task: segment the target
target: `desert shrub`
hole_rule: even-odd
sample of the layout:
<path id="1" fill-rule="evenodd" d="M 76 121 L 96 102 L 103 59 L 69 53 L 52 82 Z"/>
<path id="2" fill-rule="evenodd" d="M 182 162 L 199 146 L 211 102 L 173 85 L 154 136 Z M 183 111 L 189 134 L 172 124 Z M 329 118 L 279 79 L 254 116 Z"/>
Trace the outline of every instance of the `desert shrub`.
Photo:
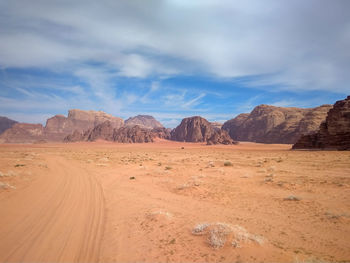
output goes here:
<path id="1" fill-rule="evenodd" d="M 233 166 L 233 165 L 230 161 L 226 161 L 225 163 L 224 161 L 224 166 Z"/>

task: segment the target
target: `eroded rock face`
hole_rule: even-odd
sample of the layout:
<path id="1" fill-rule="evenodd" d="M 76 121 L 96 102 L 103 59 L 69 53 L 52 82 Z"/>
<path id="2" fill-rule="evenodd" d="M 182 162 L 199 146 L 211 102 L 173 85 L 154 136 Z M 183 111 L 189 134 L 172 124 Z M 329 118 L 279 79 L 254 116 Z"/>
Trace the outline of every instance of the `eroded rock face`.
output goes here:
<path id="1" fill-rule="evenodd" d="M 207 144 L 209 145 L 218 144 L 223 144 L 228 145 L 232 144 L 236 144 L 238 143 L 234 141 L 225 130 L 218 130 L 207 140 Z"/>
<path id="2" fill-rule="evenodd" d="M 103 123 L 96 126 L 95 127 L 84 132 L 75 131 L 70 135 L 66 136 L 64 140 L 66 142 L 89 141 L 103 140 L 124 143 L 142 143 L 153 142 L 156 137 L 161 138 L 168 139 L 170 136 L 170 130 L 163 128 L 157 128 L 152 130 L 143 128 L 137 125 L 135 126 L 126 126 L 119 128 L 114 128 L 112 124 L 108 121 Z"/>
<path id="3" fill-rule="evenodd" d="M 162 128 L 163 128 L 163 125 L 152 116 L 146 115 L 138 115 L 134 117 L 132 117 L 130 118 L 125 121 L 125 126 L 130 126 L 130 127 L 138 125 L 139 127 L 147 129 Z"/>
<path id="4" fill-rule="evenodd" d="M 40 124 L 39 124 L 17 123 L 11 127 L 11 128 L 4 131 L 0 136 L 0 142 L 3 143 L 34 143 L 40 141 L 45 141 L 44 131 L 44 127 Z"/>
<path id="5" fill-rule="evenodd" d="M 210 123 L 215 130 L 217 131 L 221 130 L 221 129 L 223 125 L 222 123 L 218 122 L 210 122 Z"/>
<path id="6" fill-rule="evenodd" d="M 303 136 L 293 145 L 293 149 L 331 149 L 346 150 L 350 150 L 350 95 L 346 99 L 342 100 L 336 102 L 333 107 L 328 113 L 325 121 L 319 126 L 319 130 L 315 133 Z"/>
<path id="7" fill-rule="evenodd" d="M 12 120 L 6 117 L 4 117 L 0 116 L 0 134 L 4 132 L 6 130 L 10 128 L 15 124 L 18 122 L 13 120 Z"/>
<path id="8" fill-rule="evenodd" d="M 183 119 L 179 126 L 176 127 L 171 133 L 171 140 L 189 142 L 206 142 L 215 132 L 215 130 L 211 124 L 205 119 L 199 116 L 193 116 L 195 117 L 191 117 Z"/>
<path id="9" fill-rule="evenodd" d="M 106 113 L 99 111 L 86 111 L 74 109 L 68 111 L 68 118 L 63 115 L 57 115 L 51 118 L 46 121 L 46 125 L 41 132 L 39 136 L 38 140 L 53 141 L 62 141 L 66 136 L 70 135 L 76 130 L 75 136 L 85 131 L 93 128 L 98 125 L 108 121 L 113 128 L 119 128 L 123 126 L 124 122 L 121 118 L 115 117 Z M 18 130 L 18 126 L 16 129 L 10 128 L 6 134 L 2 134 L 0 137 L 3 141 L 9 142 L 20 143 L 27 143 L 33 141 L 33 137 L 28 135 L 32 133 L 32 124 L 26 124 L 21 126 L 21 131 Z M 28 137 L 25 137 L 27 133 Z"/>
<path id="10" fill-rule="evenodd" d="M 100 111 L 86 111 L 75 109 L 68 111 L 68 117 L 61 115 L 57 115 L 47 120 L 45 128 L 46 137 L 50 140 L 55 141 L 61 141 L 63 138 L 72 133 L 76 130 L 82 132 L 92 128 L 107 121 L 109 121 L 113 128 L 118 128 L 123 126 L 124 122 L 121 118 L 115 117 L 104 112 Z"/>
<path id="11" fill-rule="evenodd" d="M 323 105 L 319 107 L 306 109 L 300 108 L 292 108 L 278 107 L 266 105 L 259 105 L 249 114 L 244 113 L 239 115 L 235 118 L 224 123 L 222 129 L 226 130 L 233 139 L 240 141 L 250 141 L 264 143 L 284 143 L 288 144 L 295 143 L 302 134 L 308 134 L 314 132 L 323 120 L 325 120 L 327 113 L 331 107 L 331 105 Z"/>
<path id="12" fill-rule="evenodd" d="M 193 116 L 195 117 L 184 118 L 178 127 L 171 131 L 171 140 L 179 141 L 192 142 L 206 142 L 210 144 L 216 144 L 220 143 L 225 142 L 224 144 L 233 144 L 233 139 L 228 140 L 228 134 L 225 132 L 218 131 L 212 126 L 210 122 L 203 118 L 198 116 Z"/>

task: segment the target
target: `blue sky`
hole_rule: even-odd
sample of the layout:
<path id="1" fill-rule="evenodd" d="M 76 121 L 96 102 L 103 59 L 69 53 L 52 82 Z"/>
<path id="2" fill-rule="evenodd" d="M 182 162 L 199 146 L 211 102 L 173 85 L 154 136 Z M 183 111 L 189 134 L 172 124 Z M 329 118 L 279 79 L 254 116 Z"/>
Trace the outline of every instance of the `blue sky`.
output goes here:
<path id="1" fill-rule="evenodd" d="M 185 0 L 77 1 L 12 0 L 0 2 L 0 114 L 24 122 L 45 122 L 46 118 L 56 114 L 65 114 L 72 108 L 99 110 L 125 118 L 139 114 L 151 114 L 168 127 L 175 127 L 183 117 L 201 115 L 211 121 L 225 121 L 243 112 L 249 112 L 258 104 L 269 104 L 278 106 L 311 107 L 334 102 L 350 94 L 350 2 L 346 0 L 288 1 L 266 0 L 233 1 Z"/>

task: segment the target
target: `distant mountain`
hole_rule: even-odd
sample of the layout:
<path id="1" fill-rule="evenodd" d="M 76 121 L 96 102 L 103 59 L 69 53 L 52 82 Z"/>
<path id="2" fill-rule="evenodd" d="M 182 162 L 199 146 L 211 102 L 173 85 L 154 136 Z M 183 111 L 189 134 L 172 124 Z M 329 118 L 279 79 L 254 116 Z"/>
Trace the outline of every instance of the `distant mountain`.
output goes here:
<path id="1" fill-rule="evenodd" d="M 75 131 L 82 132 L 106 121 L 109 121 L 114 128 L 118 128 L 124 125 L 123 119 L 113 116 L 101 111 L 86 111 L 75 109 L 68 111 L 68 117 L 61 115 L 57 115 L 47 120 L 45 128 L 40 124 L 29 124 L 23 123 L 17 124 L 0 135 L 0 142 L 15 143 L 25 143 L 39 141 L 61 141 L 68 135 Z"/>
<path id="2" fill-rule="evenodd" d="M 317 130 L 321 122 L 325 120 L 328 111 L 331 109 L 332 105 L 324 105 L 314 108 L 277 107 L 268 105 L 258 105 L 250 114 L 244 113 L 239 115 L 235 118 L 224 123 L 222 129 L 227 131 L 233 140 L 244 141 L 248 141 L 264 143 L 282 143 L 291 144 L 296 142 L 301 135 L 311 133 Z"/>
<path id="3" fill-rule="evenodd" d="M 171 140 L 187 142 L 206 142 L 209 144 L 219 144 L 217 143 L 226 144 L 233 144 L 234 142 L 229 136 L 226 131 L 218 131 L 205 119 L 199 116 L 196 116 L 183 119 L 179 126 L 171 131 Z"/>
<path id="4" fill-rule="evenodd" d="M 318 129 L 315 133 L 303 136 L 293 145 L 293 149 L 331 149 L 346 150 L 350 150 L 350 95 L 346 99 L 342 100 L 336 102 L 333 107 L 328 113 L 325 122 L 322 122 Z"/>
<path id="5" fill-rule="evenodd" d="M 148 115 L 138 115 L 134 117 L 132 117 L 130 118 L 125 121 L 125 126 L 135 126 L 137 125 L 142 128 L 148 129 L 159 128 L 163 128 L 163 125 L 152 116 Z"/>
<path id="6" fill-rule="evenodd" d="M 88 130 L 84 132 L 75 131 L 71 134 L 65 137 L 64 142 L 90 141 L 103 140 L 116 142 L 127 143 L 142 143 L 153 142 L 155 138 L 169 139 L 170 133 L 168 129 L 162 128 L 146 129 L 141 127 L 137 125 L 133 126 L 125 126 L 118 128 L 114 128 L 111 122 L 107 121 L 106 122 L 99 124 L 93 128 Z"/>
<path id="7" fill-rule="evenodd" d="M 6 130 L 10 128 L 15 124 L 18 122 L 13 120 L 12 120 L 6 117 L 0 116 L 0 134 L 4 132 Z"/>

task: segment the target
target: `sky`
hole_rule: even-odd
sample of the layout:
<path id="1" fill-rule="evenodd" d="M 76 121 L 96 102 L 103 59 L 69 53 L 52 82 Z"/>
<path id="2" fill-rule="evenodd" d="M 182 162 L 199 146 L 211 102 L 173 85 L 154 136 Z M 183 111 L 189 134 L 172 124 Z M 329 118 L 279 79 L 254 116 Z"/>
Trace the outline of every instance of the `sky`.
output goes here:
<path id="1" fill-rule="evenodd" d="M 250 112 L 256 105 L 263 104 L 288 107 L 313 107 L 325 104 L 332 104 L 350 94 L 350 1 L 346 0 L 263 0 L 146 0 L 102 0 L 98 1 L 82 0 L 0 0 L 0 114 L 22 122 L 45 123 L 46 119 L 56 114 L 67 115 L 68 109 L 101 110 L 125 119 L 138 114 L 148 114 L 154 116 L 167 127 L 174 127 L 185 117 L 200 115 L 211 121 L 223 122 L 243 112 Z"/>

